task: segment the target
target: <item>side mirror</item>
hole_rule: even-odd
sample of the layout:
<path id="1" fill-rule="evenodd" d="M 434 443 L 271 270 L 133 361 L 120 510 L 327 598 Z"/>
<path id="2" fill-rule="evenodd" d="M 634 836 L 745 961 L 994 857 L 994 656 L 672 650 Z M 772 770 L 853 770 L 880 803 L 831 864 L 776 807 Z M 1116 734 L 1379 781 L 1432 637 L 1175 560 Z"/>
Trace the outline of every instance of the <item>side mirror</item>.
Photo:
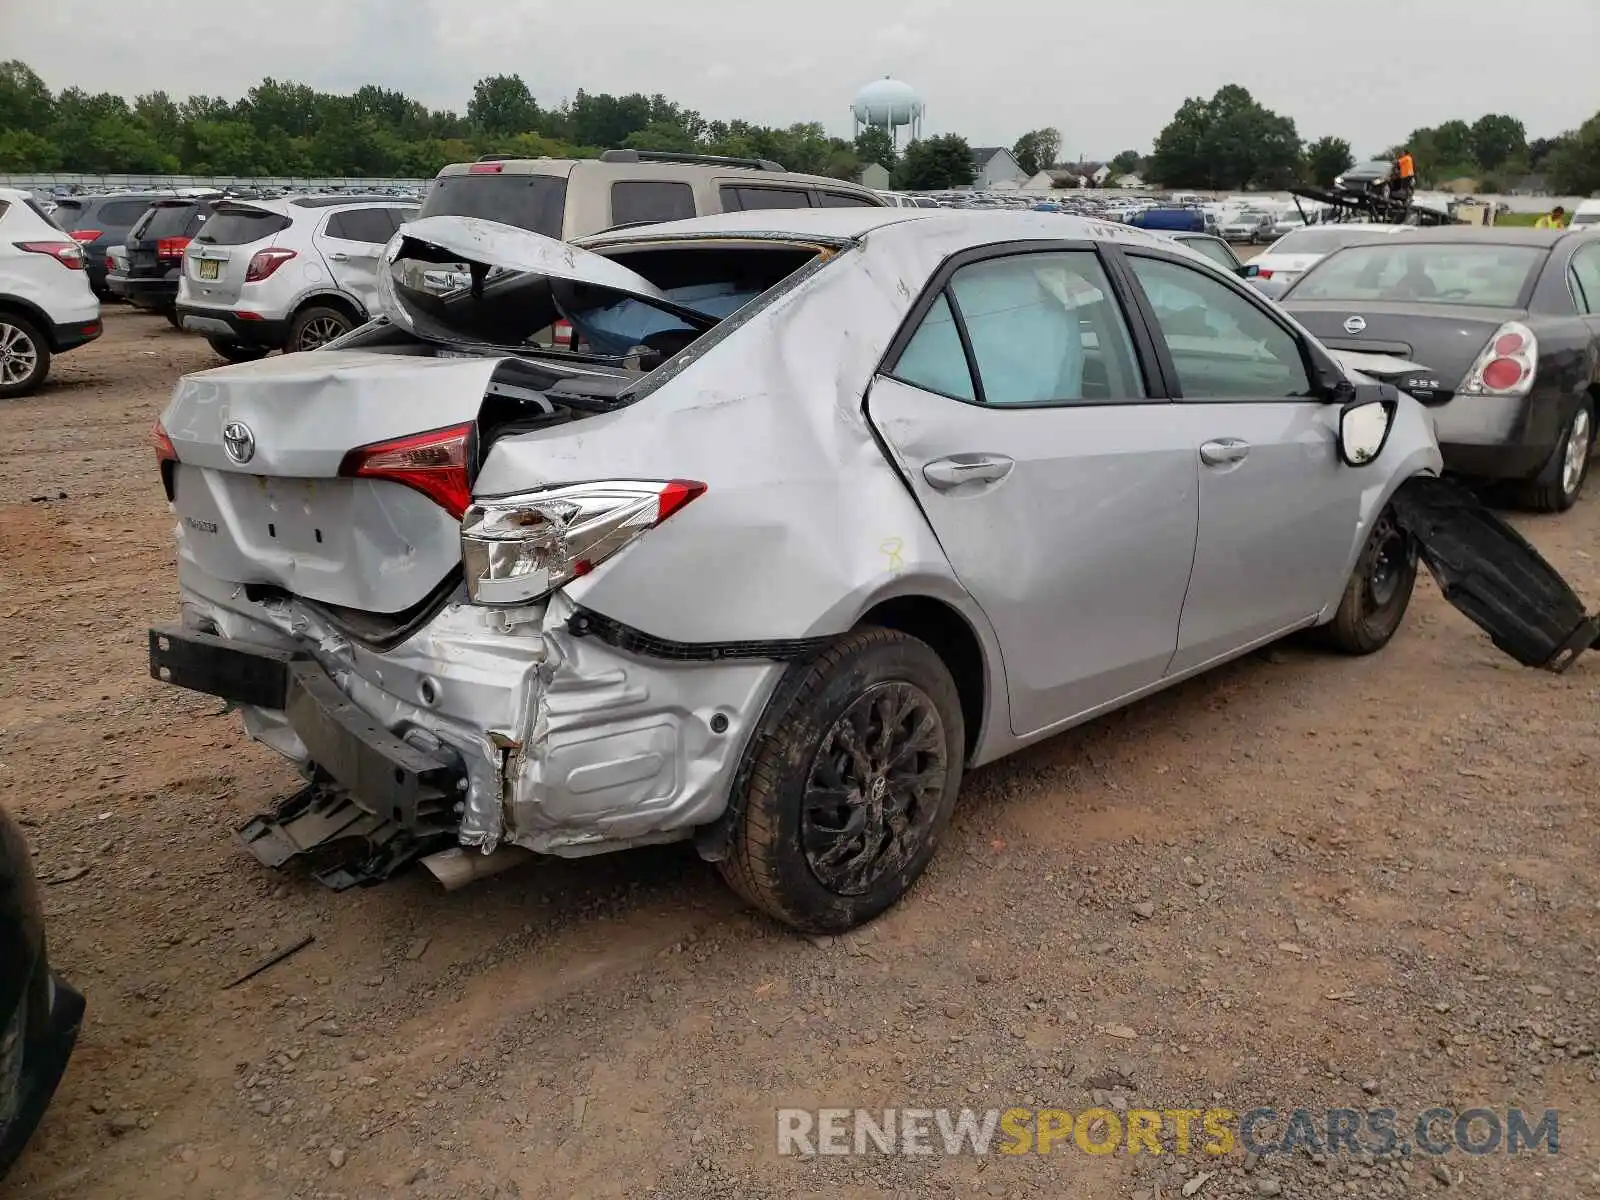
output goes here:
<path id="1" fill-rule="evenodd" d="M 1381 454 L 1391 430 L 1397 405 L 1394 400 L 1357 398 L 1344 405 L 1339 416 L 1339 452 L 1342 463 L 1352 467 L 1359 467 L 1371 463 Z"/>
<path id="2" fill-rule="evenodd" d="M 1258 277 L 1260 273 L 1260 269 L 1258 265 L 1254 263 L 1241 264 L 1237 269 L 1237 272 L 1240 277 L 1247 279 L 1254 279 Z"/>

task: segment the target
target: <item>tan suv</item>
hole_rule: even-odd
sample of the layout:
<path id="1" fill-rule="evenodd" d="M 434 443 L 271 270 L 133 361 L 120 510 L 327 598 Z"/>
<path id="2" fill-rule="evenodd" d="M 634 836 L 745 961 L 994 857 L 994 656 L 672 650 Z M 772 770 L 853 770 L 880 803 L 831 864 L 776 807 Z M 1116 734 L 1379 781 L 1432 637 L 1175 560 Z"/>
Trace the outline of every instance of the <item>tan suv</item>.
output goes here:
<path id="1" fill-rule="evenodd" d="M 511 224 L 550 237 L 568 240 L 623 226 L 659 223 L 733 211 L 819 207 L 886 207 L 886 201 L 868 188 L 830 178 L 787 172 L 779 164 L 765 160 L 612 149 L 594 160 L 484 158 L 476 162 L 447 165 L 436 177 L 423 202 L 419 217 L 449 215 L 477 217 Z"/>

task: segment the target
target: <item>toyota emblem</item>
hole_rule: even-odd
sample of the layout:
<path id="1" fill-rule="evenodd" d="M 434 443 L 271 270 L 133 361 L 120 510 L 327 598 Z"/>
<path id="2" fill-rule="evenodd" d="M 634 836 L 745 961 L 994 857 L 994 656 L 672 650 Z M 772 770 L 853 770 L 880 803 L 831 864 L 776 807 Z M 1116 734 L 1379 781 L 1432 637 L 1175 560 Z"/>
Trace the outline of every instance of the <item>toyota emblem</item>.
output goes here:
<path id="1" fill-rule="evenodd" d="M 225 452 L 230 460 L 241 465 L 248 463 L 253 457 L 256 447 L 255 437 L 248 426 L 238 421 L 228 421 L 223 428 L 222 435 Z"/>
<path id="2" fill-rule="evenodd" d="M 1361 333 L 1367 328 L 1367 322 L 1363 317 L 1358 315 L 1352 315 L 1346 319 L 1343 325 L 1345 332 L 1351 335 L 1357 335 Z"/>

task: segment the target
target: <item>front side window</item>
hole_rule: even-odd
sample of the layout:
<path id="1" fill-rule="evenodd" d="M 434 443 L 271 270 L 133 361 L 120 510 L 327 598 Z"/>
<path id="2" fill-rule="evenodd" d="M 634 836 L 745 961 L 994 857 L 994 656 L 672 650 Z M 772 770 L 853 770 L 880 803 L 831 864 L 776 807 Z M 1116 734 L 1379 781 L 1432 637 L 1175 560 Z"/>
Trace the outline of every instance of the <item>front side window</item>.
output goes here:
<path id="1" fill-rule="evenodd" d="M 903 352 L 894 374 L 904 381 L 962 399 L 974 398 L 990 406 L 1101 403 L 1143 398 L 1146 394 L 1127 327 L 1096 255 L 1089 251 L 1023 254 L 983 260 L 957 270 Z M 968 359 L 965 371 L 957 355 Z"/>
<path id="2" fill-rule="evenodd" d="M 1222 282 L 1192 268 L 1163 260 L 1131 255 L 1128 261 L 1152 308 L 1177 373 L 1183 399 L 1278 399 L 1309 396 L 1311 388 L 1298 341 L 1260 308 Z"/>

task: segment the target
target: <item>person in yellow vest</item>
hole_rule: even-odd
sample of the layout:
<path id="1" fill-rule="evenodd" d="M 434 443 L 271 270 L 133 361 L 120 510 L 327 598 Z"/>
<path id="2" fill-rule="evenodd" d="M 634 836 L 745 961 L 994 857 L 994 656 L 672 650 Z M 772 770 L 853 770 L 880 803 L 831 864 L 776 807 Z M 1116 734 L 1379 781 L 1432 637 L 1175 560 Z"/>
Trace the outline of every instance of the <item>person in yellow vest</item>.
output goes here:
<path id="1" fill-rule="evenodd" d="M 1565 229 L 1565 213 L 1564 206 L 1557 205 L 1546 215 L 1539 218 L 1535 223 L 1535 228 L 1542 229 Z"/>

